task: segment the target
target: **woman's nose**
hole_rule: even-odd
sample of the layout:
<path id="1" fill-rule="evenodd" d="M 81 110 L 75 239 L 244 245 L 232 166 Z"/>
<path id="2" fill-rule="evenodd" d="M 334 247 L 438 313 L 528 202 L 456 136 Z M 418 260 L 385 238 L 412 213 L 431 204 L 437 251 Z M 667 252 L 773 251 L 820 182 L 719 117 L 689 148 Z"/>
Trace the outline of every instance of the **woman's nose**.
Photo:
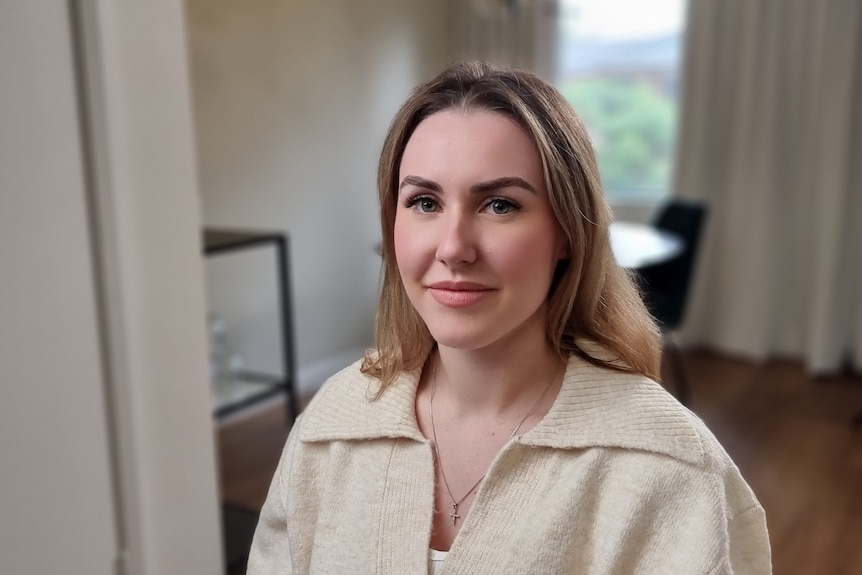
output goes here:
<path id="1" fill-rule="evenodd" d="M 469 217 L 462 214 L 450 212 L 440 219 L 440 232 L 436 254 L 437 260 L 451 267 L 472 263 L 476 258 L 477 253 L 475 225 Z"/>

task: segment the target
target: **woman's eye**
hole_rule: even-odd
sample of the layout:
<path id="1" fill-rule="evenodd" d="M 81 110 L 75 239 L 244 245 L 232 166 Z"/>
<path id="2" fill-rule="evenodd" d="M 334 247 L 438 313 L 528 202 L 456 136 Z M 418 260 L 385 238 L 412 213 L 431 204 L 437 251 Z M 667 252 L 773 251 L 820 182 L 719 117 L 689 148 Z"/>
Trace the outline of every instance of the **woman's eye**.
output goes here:
<path id="1" fill-rule="evenodd" d="M 421 196 L 409 200 L 406 207 L 414 208 L 421 213 L 432 213 L 436 211 L 438 207 L 438 204 L 436 200 L 427 196 Z"/>
<path id="2" fill-rule="evenodd" d="M 517 209 L 517 206 L 513 203 L 507 200 L 501 199 L 495 199 L 488 203 L 489 210 L 496 215 L 504 215 L 509 213 Z"/>

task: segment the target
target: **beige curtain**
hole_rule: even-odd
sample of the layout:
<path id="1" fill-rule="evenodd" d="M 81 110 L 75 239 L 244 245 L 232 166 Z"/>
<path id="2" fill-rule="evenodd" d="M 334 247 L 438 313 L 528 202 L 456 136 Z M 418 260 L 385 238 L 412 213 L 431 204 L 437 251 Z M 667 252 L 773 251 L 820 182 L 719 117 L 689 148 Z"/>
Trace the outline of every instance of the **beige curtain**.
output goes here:
<path id="1" fill-rule="evenodd" d="M 676 187 L 678 195 L 705 198 L 711 210 L 683 342 L 701 344 L 753 358 L 787 355 L 802 357 L 811 373 L 830 373 L 850 362 L 862 369 L 862 39 L 862 0 L 690 0 Z"/>
<path id="2" fill-rule="evenodd" d="M 532 71 L 548 81 L 555 82 L 557 78 L 559 13 L 560 9 L 558 0 L 450 0 L 450 12 L 452 20 L 452 56 L 455 61 L 480 60 L 523 68 Z"/>

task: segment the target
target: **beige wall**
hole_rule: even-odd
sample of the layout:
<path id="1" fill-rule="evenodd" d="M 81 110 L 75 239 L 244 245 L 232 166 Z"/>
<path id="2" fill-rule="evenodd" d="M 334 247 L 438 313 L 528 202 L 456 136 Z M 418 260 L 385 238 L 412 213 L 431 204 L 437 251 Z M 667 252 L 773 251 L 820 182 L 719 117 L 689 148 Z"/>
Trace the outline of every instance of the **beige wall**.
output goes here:
<path id="1" fill-rule="evenodd" d="M 186 0 L 204 222 L 211 225 L 282 229 L 291 234 L 294 304 L 300 384 L 312 388 L 336 361 L 346 361 L 371 344 L 380 262 L 373 249 L 379 238 L 375 178 L 377 157 L 388 122 L 411 88 L 446 64 L 448 51 L 448 2 L 424 0 Z M 230 334 L 250 367 L 279 369 L 271 273 L 266 255 L 239 263 L 208 262 L 211 307 L 226 317 Z"/>

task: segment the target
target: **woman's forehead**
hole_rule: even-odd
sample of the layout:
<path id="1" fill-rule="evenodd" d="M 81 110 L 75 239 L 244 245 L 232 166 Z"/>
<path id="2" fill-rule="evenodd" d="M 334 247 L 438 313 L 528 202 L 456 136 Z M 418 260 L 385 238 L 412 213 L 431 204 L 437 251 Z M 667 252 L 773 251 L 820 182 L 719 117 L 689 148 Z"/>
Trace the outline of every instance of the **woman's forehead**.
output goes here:
<path id="1" fill-rule="evenodd" d="M 434 114 L 420 122 L 407 142 L 399 164 L 398 177 L 399 184 L 408 175 L 418 176 L 435 181 L 455 174 L 482 179 L 510 176 L 522 177 L 537 187 L 544 184 L 542 165 L 537 148 L 529 134 L 515 121 L 506 115 L 485 110 L 445 110 Z"/>

